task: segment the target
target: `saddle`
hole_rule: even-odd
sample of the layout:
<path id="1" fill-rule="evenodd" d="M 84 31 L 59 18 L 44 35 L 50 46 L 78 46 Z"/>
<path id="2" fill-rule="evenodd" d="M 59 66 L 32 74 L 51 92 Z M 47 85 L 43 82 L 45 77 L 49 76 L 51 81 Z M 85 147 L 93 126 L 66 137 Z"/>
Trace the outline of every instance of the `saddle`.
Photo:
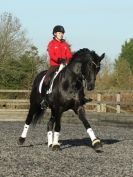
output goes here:
<path id="1" fill-rule="evenodd" d="M 54 73 L 51 74 L 51 72 L 49 76 L 47 76 L 47 73 L 44 75 L 39 85 L 39 93 L 42 93 L 42 86 L 44 82 L 45 84 L 47 82 L 46 86 L 47 84 L 48 87 L 47 92 L 46 90 L 46 94 L 48 94 L 52 93 L 53 84 L 55 79 L 63 68 L 67 65 L 64 64 L 61 64 L 58 69 L 57 71 L 56 70 L 55 68 L 56 73 L 55 71 Z M 45 81 L 46 78 L 46 82 Z"/>
<path id="2" fill-rule="evenodd" d="M 66 65 L 62 64 L 61 64 L 59 68 L 55 73 L 50 83 L 50 87 L 46 92 L 46 94 L 48 94 L 52 93 L 53 84 L 55 79 L 60 72 Z"/>

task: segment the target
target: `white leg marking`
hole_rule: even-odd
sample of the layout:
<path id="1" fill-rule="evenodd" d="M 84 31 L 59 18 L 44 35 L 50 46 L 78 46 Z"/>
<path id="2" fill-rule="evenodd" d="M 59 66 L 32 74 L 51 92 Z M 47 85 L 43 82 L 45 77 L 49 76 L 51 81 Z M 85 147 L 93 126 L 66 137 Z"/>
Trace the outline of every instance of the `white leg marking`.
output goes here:
<path id="1" fill-rule="evenodd" d="M 29 125 L 25 124 L 24 127 L 23 131 L 21 135 L 22 138 L 26 138 L 29 127 Z"/>
<path id="2" fill-rule="evenodd" d="M 59 137 L 60 133 L 58 132 L 54 132 L 54 136 L 53 145 L 61 145 L 57 142 L 59 141 Z"/>
<path id="3" fill-rule="evenodd" d="M 51 144 L 52 146 L 53 140 L 53 135 L 52 131 L 48 131 L 50 132 L 47 132 L 48 144 L 48 148 Z"/>
<path id="4" fill-rule="evenodd" d="M 87 132 L 89 135 L 91 139 L 92 142 L 94 140 L 97 139 L 92 129 L 90 127 L 89 129 L 88 127 Z"/>

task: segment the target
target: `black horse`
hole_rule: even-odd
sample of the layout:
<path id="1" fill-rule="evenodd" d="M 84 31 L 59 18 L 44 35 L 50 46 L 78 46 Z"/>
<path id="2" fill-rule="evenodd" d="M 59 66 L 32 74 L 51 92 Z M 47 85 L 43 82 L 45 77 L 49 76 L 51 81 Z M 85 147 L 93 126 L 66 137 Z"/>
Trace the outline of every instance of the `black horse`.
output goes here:
<path id="1" fill-rule="evenodd" d="M 21 137 L 19 139 L 19 144 L 23 144 L 25 140 L 29 126 L 32 122 L 36 123 L 44 112 L 41 108 L 40 104 L 45 94 L 48 106 L 51 110 L 51 117 L 47 125 L 48 147 L 52 147 L 54 151 L 60 149 L 60 145 L 58 142 L 59 138 L 59 134 L 61 127 L 60 118 L 61 120 L 62 113 L 70 109 L 72 109 L 79 117 L 87 131 L 89 135 L 92 142 L 92 146 L 95 150 L 102 146 L 101 142 L 95 135 L 89 123 L 86 118 L 84 109 L 83 105 L 85 104 L 84 93 L 84 86 L 83 81 L 86 81 L 87 90 L 93 90 L 95 86 L 96 75 L 97 75 L 100 69 L 100 62 L 104 57 L 104 53 L 99 57 L 95 52 L 85 48 L 81 49 L 74 54 L 70 62 L 57 76 L 54 81 L 52 92 L 51 94 L 46 95 L 43 90 L 45 90 L 42 85 L 42 93 L 39 93 L 39 85 L 43 77 L 46 72 L 44 71 L 37 75 L 34 81 L 31 93 L 30 100 L 30 107 Z M 54 137 L 53 134 L 53 127 L 54 129 Z"/>

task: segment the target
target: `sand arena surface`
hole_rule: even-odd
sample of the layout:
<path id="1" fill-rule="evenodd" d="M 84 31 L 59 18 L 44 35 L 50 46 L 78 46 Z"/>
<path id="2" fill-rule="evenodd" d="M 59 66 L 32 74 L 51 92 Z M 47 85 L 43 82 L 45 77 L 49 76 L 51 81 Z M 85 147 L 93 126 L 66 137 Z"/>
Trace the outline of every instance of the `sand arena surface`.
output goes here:
<path id="1" fill-rule="evenodd" d="M 52 151 L 47 148 L 46 125 L 42 124 L 38 124 L 36 128 L 30 127 L 26 141 L 23 146 L 18 146 L 17 141 L 22 131 L 23 127 L 23 122 L 0 122 L 0 177 L 89 177 L 132 177 L 133 173 L 133 129 L 128 127 L 104 126 L 98 126 L 93 124 L 92 127 L 98 137 L 101 138 L 103 145 L 103 152 L 97 153 L 91 148 L 91 144 L 88 136 L 82 124 L 74 124 L 62 123 L 62 129 L 60 138 L 61 148 L 63 150 L 56 152 L 57 151 Z"/>

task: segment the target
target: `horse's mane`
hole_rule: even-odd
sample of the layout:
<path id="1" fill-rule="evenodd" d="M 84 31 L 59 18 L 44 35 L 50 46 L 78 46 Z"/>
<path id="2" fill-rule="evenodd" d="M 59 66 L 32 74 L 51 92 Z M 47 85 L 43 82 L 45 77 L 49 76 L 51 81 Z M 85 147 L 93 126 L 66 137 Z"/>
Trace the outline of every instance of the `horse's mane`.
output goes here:
<path id="1" fill-rule="evenodd" d="M 79 49 L 78 51 L 74 53 L 70 62 L 76 60 L 77 62 L 77 60 L 81 61 L 80 58 L 84 58 L 88 53 L 90 55 L 91 59 L 96 60 L 98 56 L 94 50 L 90 50 L 87 48 L 82 48 L 84 49 Z"/>
<path id="2" fill-rule="evenodd" d="M 84 49 L 79 49 L 78 51 L 73 54 L 72 60 L 75 58 L 80 57 L 86 54 L 92 52 L 87 48 L 82 48 Z"/>

